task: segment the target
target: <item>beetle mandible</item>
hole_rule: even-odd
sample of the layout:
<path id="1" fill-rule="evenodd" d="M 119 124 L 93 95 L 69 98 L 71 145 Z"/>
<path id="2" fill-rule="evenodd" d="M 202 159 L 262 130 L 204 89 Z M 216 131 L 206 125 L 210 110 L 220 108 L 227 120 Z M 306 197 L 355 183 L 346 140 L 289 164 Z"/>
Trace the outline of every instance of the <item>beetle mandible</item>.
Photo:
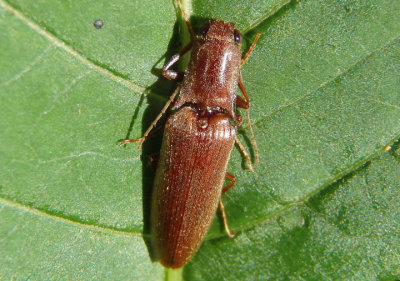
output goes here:
<path id="1" fill-rule="evenodd" d="M 257 162 L 258 154 L 248 112 L 250 101 L 242 82 L 240 67 L 247 59 L 253 49 L 261 33 L 257 34 L 255 39 L 246 54 L 241 59 L 241 47 L 242 37 L 235 24 L 213 19 L 203 26 L 196 37 L 193 32 L 187 16 L 179 0 L 177 0 L 191 36 L 191 42 L 169 61 L 163 68 L 163 75 L 168 79 L 182 82 L 175 91 L 159 115 L 140 139 L 122 141 L 122 143 L 139 142 L 138 149 L 152 129 L 171 104 L 175 112 L 167 119 L 153 188 L 151 212 L 151 227 L 152 243 L 156 256 L 165 267 L 178 268 L 188 262 L 198 249 L 211 224 L 219 204 L 227 235 L 233 237 L 228 227 L 221 196 L 235 184 L 235 177 L 226 171 L 229 158 L 235 141 L 243 153 L 252 172 L 251 159 L 237 137 L 237 129 L 241 123 L 241 117 L 235 113 L 236 106 L 245 109 Z M 189 50 L 192 51 L 189 65 L 185 73 L 169 69 Z M 235 93 L 238 85 L 243 94 L 243 98 Z M 223 188 L 225 178 L 232 182 Z M 180 96 L 175 98 L 180 90 Z"/>

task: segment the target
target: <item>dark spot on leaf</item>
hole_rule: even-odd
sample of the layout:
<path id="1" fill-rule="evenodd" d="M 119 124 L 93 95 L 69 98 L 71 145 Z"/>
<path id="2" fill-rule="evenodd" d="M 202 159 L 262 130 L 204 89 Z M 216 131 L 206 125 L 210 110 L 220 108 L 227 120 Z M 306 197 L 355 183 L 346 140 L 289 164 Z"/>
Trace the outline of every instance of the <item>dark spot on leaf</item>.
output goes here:
<path id="1" fill-rule="evenodd" d="M 104 22 L 100 19 L 96 19 L 98 20 L 95 20 L 93 24 L 96 29 L 100 29 L 103 28 L 104 24 Z"/>

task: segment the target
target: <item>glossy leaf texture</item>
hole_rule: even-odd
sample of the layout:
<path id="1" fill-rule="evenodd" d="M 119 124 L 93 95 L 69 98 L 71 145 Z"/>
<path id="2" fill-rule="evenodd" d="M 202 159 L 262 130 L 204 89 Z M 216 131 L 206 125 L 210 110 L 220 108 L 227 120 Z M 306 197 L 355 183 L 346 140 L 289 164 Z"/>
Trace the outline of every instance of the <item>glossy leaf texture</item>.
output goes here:
<path id="1" fill-rule="evenodd" d="M 260 161 L 255 173 L 249 173 L 238 149 L 234 149 L 228 170 L 237 177 L 237 184 L 223 199 L 231 227 L 239 235 L 234 239 L 226 238 L 218 215 L 205 242 L 194 259 L 179 273 L 165 272 L 161 266 L 153 261 L 147 244 L 149 196 L 154 174 L 148 163 L 149 157 L 158 153 L 160 137 L 150 140 L 139 153 L 134 145 L 123 147 L 118 145 L 118 139 L 139 137 L 157 114 L 175 85 L 161 78 L 157 70 L 180 48 L 179 29 L 185 33 L 172 1 L 54 1 L 0 0 L 0 256 L 0 279 L 63 280 L 157 280 L 182 278 L 187 280 L 394 280 L 400 276 L 398 225 L 399 170 L 398 144 L 392 145 L 400 138 L 400 22 L 396 19 L 400 13 L 400 1 L 289 1 L 285 0 L 229 1 L 183 1 L 196 27 L 211 17 L 236 22 L 248 46 L 257 31 L 264 33 L 251 56 L 242 69 L 245 86 L 251 98 L 251 116 L 260 152 Z M 243 125 L 239 136 L 251 152 L 247 126 Z M 104 23 L 102 29 L 96 29 L 93 24 L 97 19 Z"/>

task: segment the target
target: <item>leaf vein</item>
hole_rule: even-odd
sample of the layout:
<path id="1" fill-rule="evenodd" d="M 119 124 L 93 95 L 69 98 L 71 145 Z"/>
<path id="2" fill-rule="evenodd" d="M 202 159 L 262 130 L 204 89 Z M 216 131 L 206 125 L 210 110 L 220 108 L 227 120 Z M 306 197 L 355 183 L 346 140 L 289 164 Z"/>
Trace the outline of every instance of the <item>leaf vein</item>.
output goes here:
<path id="1" fill-rule="evenodd" d="M 293 1 L 291 0 L 284 0 L 282 1 L 271 8 L 270 12 L 261 17 L 256 21 L 250 25 L 247 29 L 243 31 L 243 34 L 245 34 L 253 29 L 269 18 L 276 14 L 287 5 L 291 3 Z"/>
<path id="2" fill-rule="evenodd" d="M 47 53 L 54 45 L 52 44 L 50 44 L 35 58 L 23 69 L 18 73 L 12 77 L 8 80 L 2 83 L 3 86 L 7 86 L 13 82 L 17 81 L 19 79 L 31 70 L 32 70 L 34 66 L 38 64 L 44 57 Z"/>
<path id="3" fill-rule="evenodd" d="M 257 125 L 262 124 L 265 120 L 270 119 L 275 115 L 290 107 L 294 106 L 300 102 L 317 94 L 320 90 L 324 88 L 328 85 L 340 79 L 350 72 L 358 65 L 363 62 L 376 53 L 382 50 L 390 45 L 396 41 L 400 39 L 400 35 L 395 37 L 391 40 L 384 44 L 380 47 L 373 50 L 363 56 L 349 67 L 343 71 L 340 72 L 335 76 L 331 79 L 323 83 L 318 87 L 312 91 L 296 99 L 292 102 L 284 105 L 280 107 L 271 113 L 263 116 L 254 123 Z"/>
<path id="4" fill-rule="evenodd" d="M 106 69 L 95 64 L 78 52 L 68 45 L 63 41 L 57 37 L 41 27 L 28 18 L 21 12 L 4 1 L 0 0 L 0 4 L 7 10 L 13 14 L 13 15 L 35 31 L 46 38 L 56 46 L 62 49 L 80 61 L 84 64 L 109 78 L 114 81 L 118 82 L 123 85 L 127 88 L 137 93 L 144 93 L 146 89 L 130 81 L 116 75 L 112 72 Z"/>
<path id="5" fill-rule="evenodd" d="M 20 210 L 20 211 L 28 213 L 42 218 L 53 219 L 59 222 L 71 224 L 75 226 L 88 228 L 86 229 L 94 231 L 99 231 L 105 233 L 123 236 L 128 238 L 129 237 L 142 237 L 142 234 L 131 232 L 121 230 L 117 230 L 113 228 L 106 227 L 93 225 L 71 220 L 69 219 L 54 215 L 38 209 L 27 206 L 18 202 L 13 201 L 3 197 L 0 197 L 0 205 L 6 206 L 11 208 Z"/>
<path id="6" fill-rule="evenodd" d="M 62 160 L 68 160 L 76 158 L 78 158 L 89 155 L 94 156 L 98 156 L 111 161 L 117 161 L 128 162 L 135 161 L 140 159 L 140 156 L 129 158 L 124 159 L 112 157 L 109 156 L 98 152 L 92 151 L 88 151 L 86 152 L 79 153 L 77 154 L 73 154 L 65 156 L 63 156 L 47 160 L 43 160 L 39 159 L 39 163 L 44 164 L 55 162 Z"/>
<path id="7" fill-rule="evenodd" d="M 368 97 L 359 97 L 360 100 L 366 100 L 376 103 L 387 106 L 388 107 L 390 107 L 400 110 L 400 107 L 396 105 L 390 104 L 386 102 L 382 101 L 378 99 L 372 99 Z"/>

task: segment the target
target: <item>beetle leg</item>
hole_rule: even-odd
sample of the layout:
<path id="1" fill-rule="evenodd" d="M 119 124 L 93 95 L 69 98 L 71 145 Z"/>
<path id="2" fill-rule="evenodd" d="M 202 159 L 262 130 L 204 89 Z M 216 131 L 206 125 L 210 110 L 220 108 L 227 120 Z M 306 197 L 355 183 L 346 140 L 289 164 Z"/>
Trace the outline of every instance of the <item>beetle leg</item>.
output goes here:
<path id="1" fill-rule="evenodd" d="M 177 81 L 179 82 L 183 80 L 184 74 L 185 73 L 173 70 L 168 69 L 171 67 L 187 52 L 191 49 L 192 45 L 192 41 L 187 45 L 177 54 L 171 57 L 167 64 L 163 67 L 163 71 L 162 72 L 163 76 L 170 80 Z"/>
<path id="2" fill-rule="evenodd" d="M 243 65 L 246 61 L 254 49 L 257 42 L 260 36 L 264 34 L 262 33 L 257 33 L 255 38 L 250 47 L 246 53 L 243 57 L 241 61 L 241 65 Z"/>
<path id="3" fill-rule="evenodd" d="M 239 78 L 238 83 L 239 87 L 243 94 L 244 98 L 237 96 L 236 101 L 237 106 L 241 108 L 245 109 L 249 128 L 252 142 L 254 149 L 256 161 L 257 164 L 259 161 L 259 155 L 257 146 L 253 131 L 250 120 L 249 112 L 250 100 L 243 84 L 241 72 L 239 72 Z M 247 60 L 250 55 L 254 49 L 257 42 L 259 38 L 263 33 L 257 33 L 257 34 L 249 49 L 243 57 L 241 61 L 241 65 L 243 65 Z M 239 143 L 237 138 L 237 142 L 242 151 L 245 156 L 247 160 L 246 153 L 243 146 Z"/>
<path id="4" fill-rule="evenodd" d="M 219 206 L 221 211 L 221 215 L 223 220 L 225 230 L 227 234 L 230 238 L 233 238 L 235 234 L 234 233 L 232 234 L 229 228 L 227 221 L 226 214 L 224 208 L 224 206 L 221 199 L 220 198 Z M 226 179 L 232 182 L 223 188 L 222 192 L 221 196 L 236 184 L 236 180 L 235 176 L 234 176 L 228 172 L 226 172 L 225 179 Z"/>
<path id="5" fill-rule="evenodd" d="M 225 229 L 225 230 L 227 234 L 230 238 L 232 238 L 236 235 L 234 233 L 232 234 L 230 230 L 227 222 L 226 215 L 224 208 L 224 206 L 222 202 L 222 200 L 219 201 L 219 206 L 220 208 L 223 221 Z"/>
<path id="6" fill-rule="evenodd" d="M 140 141 L 141 139 L 142 138 L 139 138 L 135 139 L 124 139 L 120 140 L 120 144 L 123 145 L 129 143 L 135 143 Z M 154 136 L 159 133 L 159 131 L 164 127 L 162 126 L 156 128 L 147 135 L 146 139 L 148 139 Z"/>
<path id="7" fill-rule="evenodd" d="M 249 104 L 250 106 L 249 102 L 244 99 L 240 96 L 236 96 L 236 106 L 240 108 L 247 109 L 245 110 L 249 109 Z"/>
<path id="8" fill-rule="evenodd" d="M 173 70 L 168 69 L 173 65 L 187 52 L 191 49 L 195 36 L 187 15 L 180 1 L 181 0 L 177 0 L 177 3 L 181 11 L 191 37 L 191 41 L 177 54 L 173 56 L 163 68 L 163 73 L 162 71 L 163 76 L 170 80 L 177 81 L 179 82 L 183 80 L 184 74 L 183 72 L 180 72 Z"/>
<path id="9" fill-rule="evenodd" d="M 256 163 L 260 162 L 259 161 L 259 155 L 257 146 L 253 130 L 251 124 L 249 113 L 250 101 L 244 86 L 243 84 L 242 77 L 241 73 L 239 73 L 238 85 L 243 94 L 244 98 L 244 100 L 242 97 L 238 96 L 236 97 L 236 101 L 237 107 L 243 108 L 246 112 L 246 116 L 249 129 L 252 143 L 254 150 Z"/>
<path id="10" fill-rule="evenodd" d="M 180 89 L 180 86 L 178 86 L 174 92 L 170 97 L 169 99 L 160 113 L 145 132 L 143 136 L 141 138 L 130 140 L 132 139 L 122 140 L 119 142 L 122 144 L 130 143 L 134 142 L 138 142 L 139 143 L 137 149 L 138 150 L 140 150 L 141 146 L 148 136 L 150 132 L 154 127 L 169 107 L 174 100 Z"/>
<path id="11" fill-rule="evenodd" d="M 228 184 L 228 185 L 224 187 L 222 191 L 222 196 L 225 193 L 236 184 L 236 180 L 235 175 L 234 177 L 231 173 L 227 172 L 226 173 L 225 179 L 229 180 L 230 181 L 232 182 Z"/>
<path id="12" fill-rule="evenodd" d="M 235 137 L 235 141 L 237 144 L 239 148 L 243 154 L 243 155 L 245 158 L 248 164 L 250 172 L 254 172 L 254 170 L 251 163 L 250 157 L 242 143 L 240 141 L 238 137 L 236 135 Z"/>
<path id="13" fill-rule="evenodd" d="M 254 172 L 249 155 L 243 145 L 240 141 L 238 137 L 236 135 L 235 140 L 239 148 L 248 163 L 249 169 L 252 172 Z M 237 128 L 241 126 L 242 122 L 242 118 L 241 115 L 237 114 L 235 118 L 236 120 L 236 126 Z M 245 101 L 239 96 L 237 96 L 237 100 L 241 100 L 243 102 Z M 225 188 L 223 189 L 227 191 L 230 187 L 227 189 Z M 235 178 L 231 175 L 233 178 L 234 180 Z"/>

